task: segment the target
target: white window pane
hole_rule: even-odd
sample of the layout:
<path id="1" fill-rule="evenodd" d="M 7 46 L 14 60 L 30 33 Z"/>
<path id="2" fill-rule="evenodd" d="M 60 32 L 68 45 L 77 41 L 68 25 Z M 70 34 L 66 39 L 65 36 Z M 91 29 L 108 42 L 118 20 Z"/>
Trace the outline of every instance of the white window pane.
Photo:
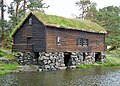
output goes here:
<path id="1" fill-rule="evenodd" d="M 57 37 L 56 41 L 58 46 L 59 45 L 61 44 L 61 37 Z"/>

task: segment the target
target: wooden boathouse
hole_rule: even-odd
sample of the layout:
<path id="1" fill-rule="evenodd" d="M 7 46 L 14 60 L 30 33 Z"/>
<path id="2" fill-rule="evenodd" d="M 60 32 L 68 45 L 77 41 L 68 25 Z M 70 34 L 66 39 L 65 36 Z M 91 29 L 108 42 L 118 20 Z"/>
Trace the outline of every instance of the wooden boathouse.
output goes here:
<path id="1" fill-rule="evenodd" d="M 17 52 L 32 52 L 38 54 L 41 52 L 50 53 L 59 52 L 63 52 L 65 57 L 69 57 L 70 54 L 71 56 L 73 52 L 79 52 L 83 54 L 80 54 L 84 57 L 83 60 L 84 60 L 86 52 L 87 53 L 93 53 L 95 54 L 91 54 L 95 57 L 95 60 L 98 60 L 98 56 L 101 56 L 101 53 L 104 53 L 106 49 L 105 40 L 106 30 L 97 24 L 90 21 L 85 20 L 71 19 L 53 15 L 48 15 L 44 13 L 36 11 L 28 13 L 16 27 L 12 33 L 13 40 L 13 44 L 12 51 Z M 66 63 L 67 65 L 67 60 Z M 65 58 L 64 59 L 65 62 Z"/>

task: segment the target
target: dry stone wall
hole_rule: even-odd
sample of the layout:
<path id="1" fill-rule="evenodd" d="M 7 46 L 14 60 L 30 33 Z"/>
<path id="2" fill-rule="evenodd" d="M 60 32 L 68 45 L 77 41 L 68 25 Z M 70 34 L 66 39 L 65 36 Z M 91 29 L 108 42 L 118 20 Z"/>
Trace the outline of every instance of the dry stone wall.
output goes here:
<path id="1" fill-rule="evenodd" d="M 107 60 L 106 56 L 104 52 L 101 52 L 101 62 L 106 62 Z"/>
<path id="2" fill-rule="evenodd" d="M 33 52 L 29 52 L 23 53 L 19 52 L 19 53 L 16 54 L 18 55 L 14 55 L 18 58 L 17 59 L 18 64 L 25 65 L 32 65 L 30 64 L 36 65 L 38 62 L 36 58 L 35 57 L 34 59 L 35 55 Z"/>
<path id="3" fill-rule="evenodd" d="M 95 53 L 92 53 L 88 52 L 90 53 L 85 53 L 85 57 L 84 64 L 93 64 L 95 61 Z"/>
<path id="4" fill-rule="evenodd" d="M 65 60 L 64 59 L 66 58 L 64 54 L 64 52 L 55 52 L 51 53 L 39 52 L 37 57 L 36 58 L 35 53 L 31 52 L 26 52 L 28 53 L 19 53 L 16 55 L 18 63 L 22 65 L 32 65 L 30 64 L 35 65 L 39 65 L 39 71 L 48 71 L 57 70 L 64 69 L 66 68 L 65 64 Z M 87 53 L 84 53 L 84 56 L 83 53 L 79 52 L 72 52 L 70 56 L 70 57 L 69 61 L 67 65 L 68 65 L 67 67 L 75 66 L 79 64 L 91 64 L 95 63 L 95 53 L 89 53 L 91 52 Z M 104 53 L 102 53 L 101 56 L 101 61 L 105 61 L 105 57 L 106 58 Z"/>
<path id="5" fill-rule="evenodd" d="M 61 68 L 59 67 L 65 67 L 64 62 L 64 53 L 63 52 L 59 52 L 49 53 L 50 54 L 46 53 L 42 52 L 44 53 L 39 53 L 40 57 L 39 55 L 38 61 L 40 66 L 40 68 L 42 71 L 53 70 L 57 70 Z"/>
<path id="6" fill-rule="evenodd" d="M 83 53 L 76 52 L 72 52 L 71 57 L 72 61 L 72 65 L 75 65 L 73 66 L 80 64 L 84 63 L 83 62 Z"/>

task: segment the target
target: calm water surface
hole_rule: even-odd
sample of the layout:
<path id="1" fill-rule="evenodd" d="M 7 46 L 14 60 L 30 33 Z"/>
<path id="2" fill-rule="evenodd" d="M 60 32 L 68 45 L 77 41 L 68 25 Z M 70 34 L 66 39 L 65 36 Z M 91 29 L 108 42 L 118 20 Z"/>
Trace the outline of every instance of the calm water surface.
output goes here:
<path id="1" fill-rule="evenodd" d="M 120 86 L 120 67 L 107 67 L 103 68 L 99 67 L 100 68 L 94 68 L 79 70 L 64 70 L 60 71 L 44 72 L 27 72 L 29 73 L 23 72 L 17 73 L 6 75 L 0 75 L 0 86 Z"/>

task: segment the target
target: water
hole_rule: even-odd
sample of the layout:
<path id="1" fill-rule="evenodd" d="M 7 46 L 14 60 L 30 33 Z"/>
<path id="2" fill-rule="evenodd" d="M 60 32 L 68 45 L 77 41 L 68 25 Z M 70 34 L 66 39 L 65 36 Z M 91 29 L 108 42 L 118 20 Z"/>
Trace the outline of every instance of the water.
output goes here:
<path id="1" fill-rule="evenodd" d="M 100 67 L 96 68 L 98 67 L 94 68 L 79 70 L 64 70 L 60 71 L 44 72 L 26 72 L 28 73 L 24 72 L 17 73 L 6 75 L 0 75 L 0 86 L 120 86 L 120 67 L 110 67 L 102 68 Z"/>

